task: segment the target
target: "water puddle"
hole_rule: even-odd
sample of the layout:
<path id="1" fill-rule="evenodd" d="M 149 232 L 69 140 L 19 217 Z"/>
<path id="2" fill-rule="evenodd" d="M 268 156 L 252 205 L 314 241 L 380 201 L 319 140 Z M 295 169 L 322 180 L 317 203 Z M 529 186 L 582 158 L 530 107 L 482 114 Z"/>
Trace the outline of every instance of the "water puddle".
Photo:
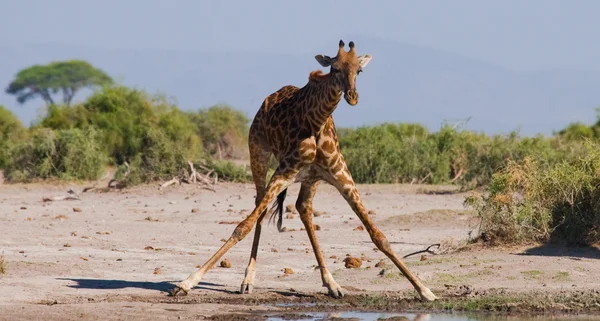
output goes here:
<path id="1" fill-rule="evenodd" d="M 423 314 L 406 313 L 372 312 L 311 312 L 303 313 L 299 312 L 297 313 L 287 313 L 283 315 L 275 313 L 267 315 L 269 321 L 281 321 L 298 320 L 309 321 L 313 320 L 326 321 L 397 321 L 502 321 L 563 321 L 586 321 L 599 320 L 600 316 L 574 316 L 568 315 L 546 316 L 505 316 L 483 315 L 445 314 L 441 313 Z"/>

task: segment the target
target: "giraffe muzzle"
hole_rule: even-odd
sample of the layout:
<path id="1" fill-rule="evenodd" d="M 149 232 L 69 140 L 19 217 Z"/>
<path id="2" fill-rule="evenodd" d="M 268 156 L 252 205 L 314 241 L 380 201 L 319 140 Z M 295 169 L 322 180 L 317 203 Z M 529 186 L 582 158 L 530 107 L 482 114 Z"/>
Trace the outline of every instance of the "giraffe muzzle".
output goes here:
<path id="1" fill-rule="evenodd" d="M 359 98 L 358 94 L 356 90 L 349 90 L 344 93 L 344 98 L 349 105 L 353 106 L 357 104 L 358 102 L 358 98 Z"/>

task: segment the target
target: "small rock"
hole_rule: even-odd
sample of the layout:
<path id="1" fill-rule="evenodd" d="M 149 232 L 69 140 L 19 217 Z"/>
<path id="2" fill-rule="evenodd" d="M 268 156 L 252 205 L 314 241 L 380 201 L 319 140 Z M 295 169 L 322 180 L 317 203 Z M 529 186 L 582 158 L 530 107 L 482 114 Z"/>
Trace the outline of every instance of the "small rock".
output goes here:
<path id="1" fill-rule="evenodd" d="M 191 213 L 198 213 L 200 211 L 199 208 L 193 208 L 191 211 Z"/>
<path id="2" fill-rule="evenodd" d="M 294 273 L 294 272 L 291 268 L 287 268 L 287 267 L 283 269 L 284 276 L 285 275 L 295 274 Z"/>
<path id="3" fill-rule="evenodd" d="M 71 210 L 73 210 L 73 212 L 82 212 L 82 209 L 77 207 L 75 207 Z"/>
<path id="4" fill-rule="evenodd" d="M 146 250 L 153 250 L 155 249 L 151 246 L 147 246 L 143 249 Z"/>
<path id="5" fill-rule="evenodd" d="M 386 270 L 384 269 L 383 269 L 377 274 L 380 276 L 384 276 L 386 274 Z"/>
<path id="6" fill-rule="evenodd" d="M 283 228 L 282 226 L 281 232 L 286 232 L 287 230 L 288 229 L 284 226 Z"/>
<path id="7" fill-rule="evenodd" d="M 295 211 L 295 206 L 292 204 L 288 204 L 285 209 L 285 212 L 288 213 L 294 213 Z"/>
<path id="8" fill-rule="evenodd" d="M 375 264 L 375 267 L 381 268 L 385 266 L 385 262 L 383 261 L 379 261 L 379 262 Z"/>
<path id="9" fill-rule="evenodd" d="M 231 262 L 227 259 L 225 259 L 220 262 L 220 266 L 224 268 L 231 268 Z"/>
<path id="10" fill-rule="evenodd" d="M 320 231 L 321 229 L 322 228 L 318 225 L 316 224 L 315 223 L 314 228 L 316 231 Z"/>
<path id="11" fill-rule="evenodd" d="M 421 255 L 420 260 L 421 261 L 425 261 L 429 259 L 425 256 L 425 255 Z"/>
<path id="12" fill-rule="evenodd" d="M 120 258 L 115 261 L 121 262 L 119 261 L 123 261 L 124 260 Z"/>
<path id="13" fill-rule="evenodd" d="M 23 254 L 26 252 L 24 250 L 20 250 L 18 253 Z"/>
<path id="14" fill-rule="evenodd" d="M 363 231 L 364 229 L 363 225 L 360 225 L 358 226 L 352 230 L 356 231 Z"/>
<path id="15" fill-rule="evenodd" d="M 337 256 L 336 255 L 332 255 L 331 257 L 330 255 L 330 259 L 337 259 Z"/>
<path id="16" fill-rule="evenodd" d="M 286 216 L 286 219 L 294 219 L 294 215 L 292 213 L 288 213 Z"/>
<path id="17" fill-rule="evenodd" d="M 277 250 L 279 249 L 274 248 L 271 248 L 271 252 L 276 253 L 280 252 Z"/>
<path id="18" fill-rule="evenodd" d="M 62 246 L 67 247 L 71 247 L 71 244 L 70 243 L 66 243 Z"/>
<path id="19" fill-rule="evenodd" d="M 362 264 L 362 260 L 359 258 L 357 258 L 349 256 L 344 259 L 345 267 L 348 268 L 360 268 Z"/>
<path id="20" fill-rule="evenodd" d="M 313 211 L 313 216 L 315 217 L 319 217 L 323 215 L 323 212 L 319 211 Z"/>
<path id="21" fill-rule="evenodd" d="M 156 275 L 161 273 L 161 269 L 159 268 L 155 268 L 153 274 L 155 274 Z"/>
<path id="22" fill-rule="evenodd" d="M 23 206 L 19 208 L 22 210 L 26 210 L 28 208 L 24 206 Z"/>
<path id="23" fill-rule="evenodd" d="M 374 210 L 369 210 L 368 213 L 368 215 L 376 215 L 376 211 Z"/>

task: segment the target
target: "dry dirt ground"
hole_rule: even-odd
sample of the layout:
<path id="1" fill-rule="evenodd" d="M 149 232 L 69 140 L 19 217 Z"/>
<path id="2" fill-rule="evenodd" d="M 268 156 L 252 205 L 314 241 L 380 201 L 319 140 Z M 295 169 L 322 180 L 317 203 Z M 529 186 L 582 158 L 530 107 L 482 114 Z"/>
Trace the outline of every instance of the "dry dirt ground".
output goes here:
<path id="1" fill-rule="evenodd" d="M 329 267 L 338 283 L 346 289 L 347 297 L 338 301 L 326 297 L 307 236 L 297 214 L 286 215 L 283 224 L 288 230 L 279 234 L 274 225 L 264 225 L 258 257 L 255 294 L 243 295 L 237 294 L 249 256 L 253 232 L 224 256 L 232 263 L 230 268 L 216 267 L 207 274 L 201 284 L 185 297 L 169 297 L 168 292 L 174 283 L 184 279 L 218 249 L 239 222 L 253 209 L 255 191 L 252 185 L 220 183 L 214 192 L 189 185 L 173 186 L 160 190 L 154 185 L 119 191 L 82 193 L 79 200 L 43 202 L 44 197 L 68 195 L 66 191 L 71 188 L 80 194 L 84 186 L 75 184 L 0 185 L 0 256 L 4 256 L 4 274 L 0 275 L 0 319 L 86 320 L 91 319 L 118 320 L 198 318 L 252 311 L 281 311 L 287 307 L 272 304 L 297 302 L 347 304 L 343 309 L 393 309 L 396 302 L 416 302 L 411 286 L 386 259 L 382 265 L 375 266 L 385 256 L 374 247 L 359 221 L 339 194 L 330 186 L 322 184 L 314 201 L 315 223 L 321 227 L 317 234 Z M 469 232 L 477 226 L 477 219 L 465 211 L 462 204 L 465 194 L 423 193 L 435 187 L 396 185 L 360 185 L 359 190 L 373 220 L 386 234 L 394 250 L 401 256 L 423 249 L 434 243 L 443 243 L 437 254 L 414 255 L 405 259 L 410 269 L 444 300 L 462 297 L 484 298 L 488 295 L 527 295 L 531 293 L 577 295 L 587 296 L 587 301 L 574 301 L 584 310 L 598 310 L 597 291 L 600 287 L 600 252 L 594 248 L 584 249 L 551 248 L 547 246 L 494 249 L 476 247 L 452 253 L 452 247 L 469 238 Z M 346 269 L 343 260 L 347 255 L 364 259 L 361 268 Z M 293 184 L 285 204 L 294 204 L 300 185 Z M 293 274 L 284 274 L 285 267 L 293 270 Z"/>

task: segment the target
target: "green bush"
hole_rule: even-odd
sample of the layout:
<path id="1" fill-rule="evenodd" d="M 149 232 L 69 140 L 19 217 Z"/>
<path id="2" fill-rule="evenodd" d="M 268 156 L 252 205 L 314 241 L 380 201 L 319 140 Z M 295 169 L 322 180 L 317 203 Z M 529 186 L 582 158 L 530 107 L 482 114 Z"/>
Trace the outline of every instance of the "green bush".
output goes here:
<path id="1" fill-rule="evenodd" d="M 97 130 L 91 129 L 84 130 L 76 129 L 59 130 L 55 131 L 47 128 L 33 130 L 30 138 L 14 146 L 10 151 L 12 161 L 5 167 L 5 174 L 8 182 L 27 182 L 37 179 L 46 179 L 51 178 L 88 180 L 97 179 L 103 172 L 107 159 L 101 148 L 100 136 Z"/>
<path id="2" fill-rule="evenodd" d="M 11 156 L 10 151 L 14 146 L 17 143 L 26 138 L 27 134 L 26 130 L 18 119 L 11 111 L 0 105 L 0 169 L 5 168 L 11 161 Z"/>
<path id="3" fill-rule="evenodd" d="M 199 110 L 197 113 L 189 112 L 187 114 L 197 126 L 198 134 L 203 140 L 205 149 L 209 154 L 214 155 L 220 159 L 227 158 L 244 158 L 248 156 L 247 143 L 249 128 L 249 120 L 244 113 L 233 109 L 229 106 L 225 105 L 217 105 L 207 109 Z"/>
<path id="4" fill-rule="evenodd" d="M 208 167 L 216 172 L 220 180 L 226 181 L 235 182 L 245 183 L 252 182 L 252 176 L 247 167 L 245 166 L 238 165 L 230 161 L 217 160 L 213 160 L 208 163 Z"/>
<path id="5" fill-rule="evenodd" d="M 494 173 L 507 164 L 508 160 L 521 160 L 528 156 L 533 156 L 551 164 L 583 154 L 582 143 L 571 143 L 560 137 L 545 137 L 540 135 L 533 137 L 519 137 L 516 132 L 505 135 L 488 136 L 482 133 L 455 129 L 445 125 L 437 132 L 432 133 L 420 125 L 412 124 L 384 124 L 371 127 L 362 127 L 355 130 L 344 129 L 340 135 L 340 146 L 354 178 L 359 183 L 427 183 L 432 184 L 455 183 L 467 188 L 471 188 L 486 185 Z"/>
<path id="6" fill-rule="evenodd" d="M 592 244 L 600 240 L 600 144 L 587 143 L 584 155 L 550 165 L 542 159 L 527 156 L 521 161 L 511 161 L 501 170 L 494 174 L 485 195 L 474 194 L 465 199 L 465 204 L 474 210 L 481 218 L 480 232 L 483 239 L 493 244 L 507 244 L 534 242 L 561 241 L 573 244 Z"/>
<path id="7" fill-rule="evenodd" d="M 188 161 L 197 161 L 202 150 L 191 148 L 189 142 L 182 140 L 175 140 L 167 134 L 165 130 L 158 128 L 151 128 L 144 136 L 142 140 L 142 147 L 144 152 L 140 153 L 133 157 L 130 166 L 130 173 L 126 178 L 121 175 L 117 175 L 117 179 L 123 178 L 122 183 L 128 186 L 160 180 L 168 180 L 174 177 L 186 177 L 190 175 L 187 171 Z M 122 169 L 118 174 L 123 174 Z"/>

